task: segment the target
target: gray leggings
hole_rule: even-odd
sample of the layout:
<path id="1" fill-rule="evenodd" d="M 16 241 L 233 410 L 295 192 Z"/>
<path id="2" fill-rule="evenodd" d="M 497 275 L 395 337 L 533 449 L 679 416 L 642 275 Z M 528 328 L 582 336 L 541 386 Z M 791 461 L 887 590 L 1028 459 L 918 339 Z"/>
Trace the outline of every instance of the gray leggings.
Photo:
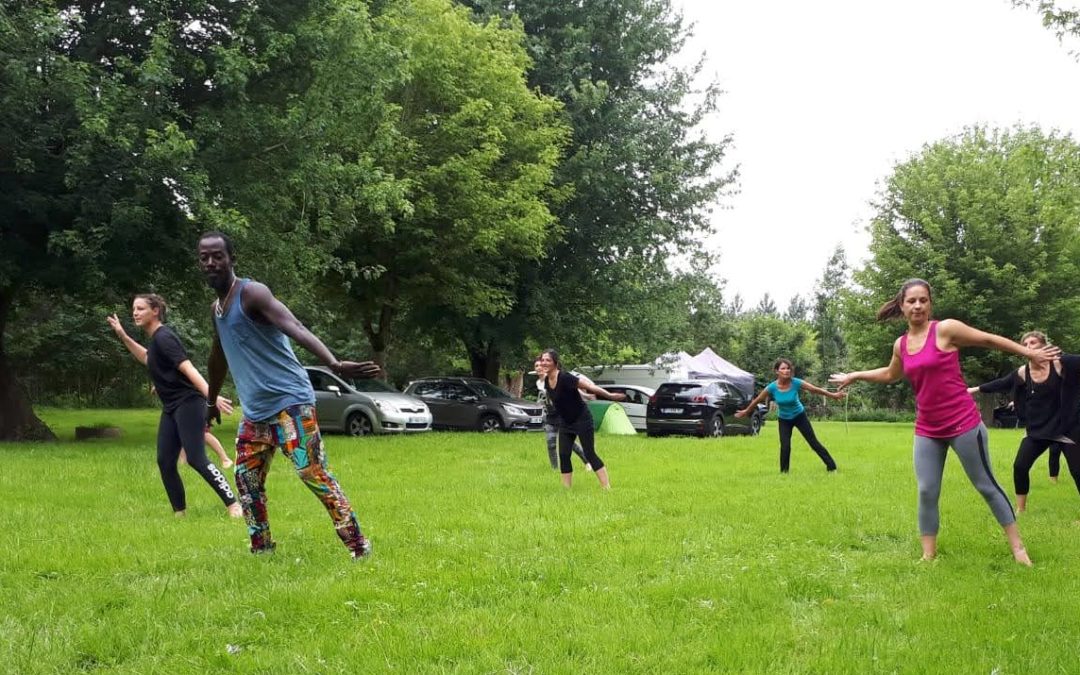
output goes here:
<path id="1" fill-rule="evenodd" d="M 971 482 L 985 499 L 999 524 L 1006 526 L 1016 522 L 1015 514 L 1008 498 L 993 476 L 987 445 L 987 432 L 985 426 L 981 424 L 970 431 L 954 438 L 933 438 L 915 435 L 913 456 L 919 494 L 918 518 L 921 535 L 936 535 L 939 528 L 939 513 L 938 504 L 947 450 L 949 446 L 953 448 Z"/>

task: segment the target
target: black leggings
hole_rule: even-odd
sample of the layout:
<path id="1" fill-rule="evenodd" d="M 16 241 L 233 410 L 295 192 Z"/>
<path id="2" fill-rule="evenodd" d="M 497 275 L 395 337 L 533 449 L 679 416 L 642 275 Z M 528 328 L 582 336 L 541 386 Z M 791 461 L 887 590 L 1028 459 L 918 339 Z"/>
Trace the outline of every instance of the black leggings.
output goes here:
<path id="1" fill-rule="evenodd" d="M 160 418 L 157 443 L 157 461 L 162 481 L 174 512 L 186 510 L 185 490 L 177 465 L 181 448 L 185 449 L 188 464 L 210 485 L 227 506 L 235 503 L 236 499 L 226 478 L 206 456 L 204 439 L 206 406 L 204 398 L 197 397 L 186 400 L 170 413 L 163 411 Z"/>
<path id="2" fill-rule="evenodd" d="M 1030 488 L 1029 471 L 1040 455 L 1053 445 L 1060 445 L 1061 451 L 1065 456 L 1069 469 L 1079 492 L 1080 490 L 1080 447 L 1074 444 L 1057 443 L 1049 439 L 1039 439 L 1025 436 L 1020 445 L 1013 466 L 1014 487 L 1016 495 L 1028 495 Z"/>
<path id="3" fill-rule="evenodd" d="M 1062 452 L 1062 443 L 1055 442 L 1050 447 L 1050 451 L 1048 463 L 1049 475 L 1052 478 L 1058 478 L 1060 473 L 1060 460 Z"/>
<path id="4" fill-rule="evenodd" d="M 579 440 L 585 462 L 596 472 L 605 466 L 595 451 L 594 425 L 591 414 L 587 409 L 573 424 L 560 426 L 558 443 L 560 470 L 563 474 L 572 473 L 571 457 L 574 446 L 575 439 Z"/>
<path id="5" fill-rule="evenodd" d="M 810 446 L 824 463 L 828 471 L 836 470 L 836 464 L 827 450 L 817 439 L 807 415 L 803 412 L 791 420 L 779 419 L 778 423 L 780 442 L 780 469 L 783 474 L 789 471 L 792 433 L 793 428 L 797 428 Z"/>

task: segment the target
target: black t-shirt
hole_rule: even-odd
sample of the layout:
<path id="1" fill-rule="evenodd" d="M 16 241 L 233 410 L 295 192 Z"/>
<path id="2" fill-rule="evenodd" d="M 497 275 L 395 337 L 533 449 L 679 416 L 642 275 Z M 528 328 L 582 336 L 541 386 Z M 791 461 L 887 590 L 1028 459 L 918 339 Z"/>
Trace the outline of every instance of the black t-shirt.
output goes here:
<path id="1" fill-rule="evenodd" d="M 147 364 L 153 384 L 166 412 L 171 412 L 184 401 L 190 398 L 202 396 L 190 381 L 178 370 L 178 366 L 189 358 L 188 354 L 177 336 L 167 325 L 161 325 L 154 333 L 151 339 L 147 355 Z"/>
<path id="2" fill-rule="evenodd" d="M 1049 369 L 1048 377 L 1044 382 L 1038 383 L 1031 379 L 1029 366 L 1025 365 L 1024 387 L 1027 400 L 1025 408 L 1027 432 L 1032 438 L 1051 439 L 1056 437 L 1059 433 L 1060 421 L 1059 416 L 1061 397 L 1061 380 L 1053 364 Z"/>
<path id="3" fill-rule="evenodd" d="M 547 390 L 548 399 L 555 409 L 564 425 L 573 425 L 588 408 L 578 392 L 578 378 L 568 372 L 560 370 L 555 387 Z"/>

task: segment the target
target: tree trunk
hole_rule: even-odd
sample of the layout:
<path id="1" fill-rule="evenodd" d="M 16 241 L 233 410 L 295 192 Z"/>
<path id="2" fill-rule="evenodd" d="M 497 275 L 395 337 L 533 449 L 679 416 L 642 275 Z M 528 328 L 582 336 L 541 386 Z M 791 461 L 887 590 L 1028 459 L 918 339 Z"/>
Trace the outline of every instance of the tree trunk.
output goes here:
<path id="1" fill-rule="evenodd" d="M 520 371 L 514 371 L 512 375 L 508 376 L 503 383 L 504 388 L 515 397 L 521 398 L 523 391 L 524 373 Z"/>
<path id="2" fill-rule="evenodd" d="M 394 315 L 393 308 L 389 304 L 385 304 L 380 308 L 378 327 L 368 314 L 363 321 L 363 328 L 372 349 L 372 359 L 381 369 L 380 379 L 388 381 L 388 373 L 386 367 L 388 349 L 390 341 L 391 328 Z"/>
<path id="3" fill-rule="evenodd" d="M 500 352 L 494 341 L 490 341 L 477 344 L 471 344 L 467 346 L 473 376 L 483 378 L 494 384 L 499 384 L 500 358 Z"/>
<path id="4" fill-rule="evenodd" d="M 25 441 L 55 441 L 57 436 L 34 414 L 31 406 L 24 393 L 16 382 L 6 355 L 4 338 L 7 320 L 13 303 L 14 289 L 0 289 L 0 441 L 20 442 Z"/>

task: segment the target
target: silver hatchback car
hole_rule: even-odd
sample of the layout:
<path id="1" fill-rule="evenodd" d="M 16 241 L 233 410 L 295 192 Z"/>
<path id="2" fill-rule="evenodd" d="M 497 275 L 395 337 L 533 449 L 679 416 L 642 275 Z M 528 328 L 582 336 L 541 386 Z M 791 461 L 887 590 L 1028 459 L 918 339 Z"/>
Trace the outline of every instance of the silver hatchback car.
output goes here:
<path id="1" fill-rule="evenodd" d="M 372 379 L 346 381 L 322 366 L 305 366 L 316 395 L 316 411 L 322 430 L 342 432 L 355 436 L 373 434 L 419 432 L 431 430 L 432 416 L 424 401 L 399 392 L 380 380 Z"/>

